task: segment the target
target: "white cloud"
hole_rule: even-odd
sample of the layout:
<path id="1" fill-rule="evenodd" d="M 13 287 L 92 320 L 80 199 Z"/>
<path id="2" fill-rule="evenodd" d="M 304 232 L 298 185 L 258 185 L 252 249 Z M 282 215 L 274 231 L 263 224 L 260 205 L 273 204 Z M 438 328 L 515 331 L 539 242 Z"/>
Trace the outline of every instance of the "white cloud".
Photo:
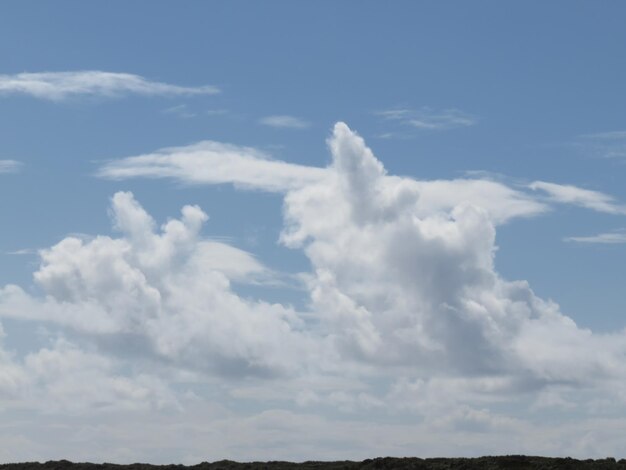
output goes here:
<path id="1" fill-rule="evenodd" d="M 626 155 L 626 131 L 606 131 L 579 135 L 577 140 L 569 145 L 571 145 L 586 155 L 590 155 L 595 157 L 615 159 L 623 159 Z"/>
<path id="2" fill-rule="evenodd" d="M 153 153 L 113 160 L 99 169 L 98 176 L 117 180 L 140 177 L 155 178 L 172 178 L 187 184 L 223 184 L 230 183 L 246 188 L 277 192 L 286 192 L 316 184 L 332 177 L 332 171 L 326 168 L 299 165 L 271 159 L 268 155 L 255 149 L 210 141 L 205 141 L 193 145 L 161 149 Z M 392 176 L 385 176 L 388 185 L 402 187 L 405 192 L 419 194 L 415 204 L 419 215 L 432 211 L 449 211 L 463 201 L 483 207 L 496 223 L 503 223 L 513 218 L 533 216 L 548 211 L 549 207 L 528 194 L 488 179 L 468 179 L 420 181 Z"/>
<path id="3" fill-rule="evenodd" d="M 37 254 L 37 250 L 30 248 L 24 248 L 16 250 L 12 251 L 8 251 L 4 254 L 16 256 L 29 255 L 35 255 Z"/>
<path id="4" fill-rule="evenodd" d="M 192 118 L 197 116 L 197 113 L 190 111 L 186 104 L 182 104 L 174 106 L 164 109 L 162 113 L 172 115 L 183 119 L 187 119 Z"/>
<path id="5" fill-rule="evenodd" d="M 584 381 L 598 374 L 622 374 L 624 369 L 613 361 L 626 346 L 626 338 L 604 339 L 605 346 L 601 353 L 594 353 L 596 339 L 560 313 L 557 305 L 537 298 L 524 282 L 503 281 L 494 270 L 495 230 L 488 212 L 476 205 L 461 202 L 447 212 L 433 206 L 416 212 L 420 194 L 408 180 L 387 178 L 382 166 L 362 141 L 343 124 L 337 124 L 331 143 L 334 178 L 288 193 L 285 200 L 286 227 L 281 238 L 287 246 L 304 249 L 313 266 L 310 282 L 313 310 L 320 312 L 327 331 L 339 350 L 352 359 L 386 367 L 392 366 L 407 367 L 431 372 L 447 370 L 466 375 L 480 374 L 513 375 L 524 381 Z M 611 341 L 615 342 L 615 351 L 607 350 Z M 544 344 L 549 330 L 550 346 Z M 578 359 L 570 363 L 566 357 Z"/>
<path id="6" fill-rule="evenodd" d="M 434 131 L 441 130 L 448 130 L 456 128 L 467 127 L 475 125 L 479 120 L 474 116 L 454 108 L 439 110 L 434 110 L 428 107 L 423 107 L 417 110 L 405 108 L 394 108 L 378 112 L 377 114 L 387 121 L 396 121 L 404 125 L 421 130 L 430 130 Z"/>
<path id="7" fill-rule="evenodd" d="M 273 408 L 245 414 L 228 411 L 215 406 L 191 406 L 179 414 L 146 412 L 112 412 L 100 414 L 96 423 L 83 417 L 74 418 L 68 423 L 56 415 L 42 416 L 36 424 L 21 419 L 5 430 L 0 429 L 0 440 L 10 444 L 0 449 L 0 455 L 4 461 L 26 461 L 71 458 L 76 461 L 127 463 L 141 461 L 164 464 L 179 462 L 189 464 L 226 459 L 241 461 L 278 460 L 303 461 L 323 458 L 327 460 L 358 460 L 389 455 L 430 457 L 451 456 L 475 456 L 501 454 L 526 454 L 585 458 L 623 455 L 623 420 L 615 416 L 582 419 L 573 423 L 571 418 L 560 424 L 535 422 L 531 419 L 514 419 L 480 408 L 455 408 L 440 416 L 440 420 L 406 419 L 401 422 L 336 414 L 330 417 L 320 413 Z"/>
<path id="8" fill-rule="evenodd" d="M 29 380 L 28 387 L 23 387 L 22 394 L 23 406 L 27 407 L 36 404 L 43 413 L 58 412 L 109 412 L 113 410 L 127 410 L 131 411 L 170 408 L 175 409 L 179 407 L 174 394 L 160 378 L 139 372 L 135 377 L 129 377 L 121 372 L 119 362 L 111 358 L 97 353 L 85 351 L 65 340 L 59 339 L 50 347 L 43 348 L 36 352 L 28 354 L 24 359 L 23 369 Z"/>
<path id="9" fill-rule="evenodd" d="M 18 161 L 14 160 L 0 160 L 0 174 L 7 173 L 15 173 L 19 172 L 22 166 L 22 163 Z"/>
<path id="10" fill-rule="evenodd" d="M 190 146 L 166 148 L 153 153 L 111 161 L 99 170 L 98 175 L 105 178 L 118 179 L 139 177 L 162 178 L 174 178 L 189 184 L 216 184 L 229 183 L 269 191 L 282 191 L 312 183 L 325 177 L 326 173 L 325 169 L 298 165 L 270 159 L 268 155 L 253 148 L 232 145 L 211 141 L 205 141 Z"/>
<path id="11" fill-rule="evenodd" d="M 27 379 L 27 377 L 23 370 L 16 364 L 13 357 L 4 348 L 4 342 L 5 332 L 0 322 L 0 414 L 4 405 L 9 401 L 13 401 L 19 398 L 20 392 Z"/>
<path id="12" fill-rule="evenodd" d="M 174 395 L 165 382 L 153 375 L 141 373 L 134 377 L 128 377 L 120 373 L 121 365 L 116 359 L 82 349 L 62 338 L 57 338 L 49 347 L 45 347 L 19 358 L 3 349 L 2 338 L 4 334 L 0 324 L 0 413 L 6 408 L 14 407 L 44 413 L 59 412 L 98 412 L 125 409 L 129 410 L 170 409 L 179 407 Z"/>
<path id="13" fill-rule="evenodd" d="M 263 302 L 252 302 L 238 297 L 231 289 L 230 280 L 244 280 L 264 271 L 263 267 L 247 253 L 221 243 L 201 239 L 199 232 L 207 217 L 197 206 L 183 207 L 181 219 L 167 221 L 157 234 L 154 220 L 141 208 L 130 193 L 116 193 L 112 203 L 112 213 L 116 227 L 124 234 L 120 239 L 100 236 L 86 242 L 70 236 L 50 249 L 41 251 L 41 267 L 33 276 L 46 295 L 44 299 L 33 298 L 17 286 L 8 285 L 0 290 L 0 315 L 20 319 L 54 322 L 83 334 L 94 335 L 129 335 L 144 346 L 144 352 L 159 360 L 179 363 L 185 367 L 229 375 L 280 374 L 297 367 L 294 353 L 306 344 L 306 339 L 296 331 L 300 321 L 290 308 Z"/>
<path id="14" fill-rule="evenodd" d="M 465 202 L 485 209 L 494 223 L 499 224 L 518 217 L 529 217 L 538 215 L 549 211 L 550 207 L 542 202 L 537 200 L 530 195 L 512 188 L 502 183 L 486 179 L 457 179 L 455 180 L 441 180 L 417 181 L 415 185 L 420 195 L 416 205 L 417 209 L 421 213 L 438 210 L 443 211 L 449 211 L 459 204 Z"/>
<path id="15" fill-rule="evenodd" d="M 622 231 L 617 231 L 613 232 L 603 233 L 589 236 L 577 236 L 567 237 L 563 240 L 567 241 L 584 243 L 603 244 L 619 244 L 626 243 L 626 232 Z"/>
<path id="16" fill-rule="evenodd" d="M 310 127 L 310 123 L 300 118 L 292 116 L 286 115 L 270 115 L 272 116 L 267 116 L 260 119 L 259 122 L 264 125 L 277 128 L 304 129 Z"/>
<path id="17" fill-rule="evenodd" d="M 540 181 L 535 181 L 527 186 L 533 190 L 537 190 L 545 192 L 552 201 L 563 204 L 570 204 L 601 212 L 612 214 L 626 214 L 626 206 L 617 203 L 612 196 L 596 191 L 585 189 L 571 185 L 565 185 Z"/>
<path id="18" fill-rule="evenodd" d="M 333 155 L 333 164 L 326 170 L 289 165 L 292 175 L 315 174 L 316 178 L 291 178 L 295 183 L 288 187 L 271 174 L 280 164 L 240 148 L 225 147 L 236 159 L 244 152 L 245 160 L 223 170 L 215 163 L 226 159 L 220 153 L 224 148 L 213 143 L 164 151 L 155 156 L 168 162 L 188 162 L 190 154 L 202 159 L 207 152 L 212 158 L 211 173 L 201 177 L 208 182 L 242 181 L 241 171 L 252 162 L 264 165 L 265 173 L 251 185 L 286 190 L 285 203 L 286 227 L 280 240 L 289 247 L 303 249 L 314 266 L 308 281 L 311 297 L 311 310 L 320 316 L 321 326 L 341 354 L 353 360 L 407 367 L 411 363 L 431 369 L 449 368 L 468 375 L 479 371 L 500 374 L 518 373 L 522 363 L 526 381 L 583 380 L 569 374 L 586 370 L 580 363 L 573 371 L 549 358 L 553 350 L 547 349 L 538 357 L 541 347 L 534 345 L 532 355 L 528 348 L 543 332 L 543 324 L 561 333 L 565 342 L 558 347 L 585 347 L 587 334 L 558 312 L 558 307 L 535 297 L 524 283 L 511 283 L 501 280 L 493 268 L 495 224 L 516 216 L 537 214 L 548 208 L 526 194 L 488 180 L 466 180 L 422 182 L 387 175 L 382 165 L 360 139 L 343 124 L 338 124 L 329 142 Z M 180 172 L 163 171 L 159 176 L 174 176 L 199 180 L 199 170 Z M 580 200 L 578 188 L 568 187 L 575 195 L 558 199 L 568 202 Z M 559 189 L 561 185 L 534 183 L 532 189 Z M 137 162 L 146 156 L 125 158 L 136 175 Z M 146 158 L 149 165 L 155 162 L 153 155 Z M 103 171 L 117 166 L 121 162 L 114 162 Z"/>
<path id="19" fill-rule="evenodd" d="M 69 237 L 40 253 L 41 264 L 34 277 L 41 296 L 11 284 L 0 289 L 0 316 L 14 322 L 34 321 L 68 337 L 17 359 L 1 353 L 0 384 L 8 397 L 47 397 L 60 405 L 52 414 L 70 410 L 83 416 L 103 403 L 115 413 L 127 412 L 115 426 L 105 419 L 80 424 L 96 442 L 114 442 L 120 460 L 203 460 L 205 456 L 231 458 L 361 458 L 384 454 L 569 453 L 583 455 L 624 451 L 618 438 L 607 439 L 602 427 L 623 428 L 626 408 L 626 333 L 597 334 L 577 326 L 554 302 L 537 297 L 525 281 L 505 281 L 495 269 L 496 225 L 512 218 L 542 213 L 550 207 L 529 193 L 487 180 L 421 181 L 389 175 L 361 137 L 339 122 L 328 141 L 333 161 L 327 168 L 314 168 L 274 161 L 252 149 L 209 142 L 111 162 L 101 170 L 104 177 L 174 177 L 186 182 L 214 184 L 229 182 L 284 193 L 284 226 L 279 240 L 286 248 L 303 250 L 312 268 L 302 276 L 309 296 L 306 311 L 237 295 L 232 282 L 248 282 L 268 270 L 250 254 L 201 235 L 208 216 L 197 206 L 184 206 L 181 216 L 159 227 L 129 192 L 113 195 L 111 214 L 119 236 Z M 553 194 L 557 201 L 605 208 L 577 188 L 542 183 L 535 187 Z M 24 434 L 46 457 L 57 451 L 26 426 Z M 67 457 L 85 455 L 84 446 L 59 439 Z M 105 450 L 92 448 L 91 460 Z M 90 383 L 98 384 L 95 391 L 84 391 Z M 8 399 L 6 409 L 17 409 Z"/>
<path id="20" fill-rule="evenodd" d="M 176 85 L 149 80 L 139 75 L 98 71 L 74 71 L 66 72 L 21 73 L 12 75 L 0 75 L 0 94 L 26 94 L 37 98 L 58 101 L 76 96 L 86 95 L 111 97 L 129 94 L 150 95 L 198 95 L 219 93 L 219 89 L 209 85 L 193 87 Z"/>
<path id="21" fill-rule="evenodd" d="M 537 360 L 538 346 L 532 355 L 527 347 L 542 333 L 544 324 L 562 333 L 566 344 L 590 344 L 585 333 L 558 312 L 557 306 L 537 298 L 524 283 L 511 283 L 501 280 L 493 268 L 495 225 L 511 218 L 544 212 L 549 208 L 527 194 L 489 180 L 419 181 L 387 175 L 382 165 L 360 139 L 343 124 L 338 124 L 329 142 L 333 155 L 333 163 L 327 170 L 289 165 L 291 185 L 287 186 L 274 171 L 285 167 L 247 149 L 227 147 L 213 143 L 167 150 L 151 156 L 131 157 L 111 164 L 103 170 L 105 175 L 113 168 L 131 168 L 131 175 L 152 174 L 155 159 L 176 165 L 176 171 L 165 170 L 155 174 L 200 182 L 246 182 L 252 186 L 286 191 L 284 208 L 287 225 L 280 240 L 288 247 L 303 249 L 314 266 L 308 278 L 312 311 L 321 316 L 321 325 L 341 353 L 355 359 L 406 366 L 406 358 L 417 360 L 421 367 L 448 367 L 468 373 L 474 371 L 510 373 L 524 363 L 526 379 L 533 381 L 557 380 L 552 376 L 574 381 L 566 367 L 546 366 L 551 349 Z M 576 203 L 597 210 L 612 210 L 612 200 L 601 194 L 574 187 L 536 181 L 529 187 L 550 192 L 558 202 Z M 188 165 L 190 155 L 195 155 L 195 168 L 200 168 L 207 154 L 211 158 L 210 173 L 203 175 Z M 261 177 L 253 182 L 245 176 L 245 168 L 253 162 L 262 166 Z M 216 162 L 236 162 L 223 170 Z M 228 160 L 222 153 L 223 148 L 232 153 Z"/>

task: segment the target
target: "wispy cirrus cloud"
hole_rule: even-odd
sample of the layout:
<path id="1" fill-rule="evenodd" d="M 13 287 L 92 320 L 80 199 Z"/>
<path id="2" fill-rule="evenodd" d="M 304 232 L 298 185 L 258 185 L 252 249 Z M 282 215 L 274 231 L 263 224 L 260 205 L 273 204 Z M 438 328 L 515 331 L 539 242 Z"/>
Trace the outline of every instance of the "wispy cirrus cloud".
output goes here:
<path id="1" fill-rule="evenodd" d="M 605 158 L 622 159 L 626 159 L 626 130 L 616 130 L 614 131 L 608 131 L 583 134 L 578 136 L 575 146 L 579 147 L 586 153 Z"/>
<path id="2" fill-rule="evenodd" d="M 619 215 L 626 214 L 626 206 L 617 202 L 613 197 L 602 192 L 590 190 L 571 185 L 565 185 L 541 181 L 536 181 L 528 185 L 529 189 L 542 191 L 546 193 L 551 201 L 558 203 L 574 205 L 600 212 Z"/>
<path id="3" fill-rule="evenodd" d="M 623 131 L 611 131 L 594 133 L 586 134 L 581 135 L 581 137 L 590 139 L 605 140 L 622 140 L 622 139 L 626 140 L 626 131 L 622 130 Z"/>
<path id="4" fill-rule="evenodd" d="M 267 126 L 276 128 L 297 129 L 305 129 L 311 126 L 309 122 L 297 117 L 289 115 L 271 115 L 261 118 L 259 121 L 260 124 Z"/>
<path id="5" fill-rule="evenodd" d="M 6 252 L 3 254 L 15 256 L 30 255 L 36 255 L 38 252 L 38 250 L 30 248 L 25 248 L 21 249 Z"/>
<path id="6" fill-rule="evenodd" d="M 228 109 L 216 109 L 200 110 L 185 103 L 165 108 L 161 112 L 165 115 L 173 116 L 182 119 L 190 119 L 204 116 L 209 117 L 214 117 L 225 116 L 229 114 Z"/>
<path id="7" fill-rule="evenodd" d="M 175 116 L 179 118 L 187 119 L 192 118 L 197 116 L 197 113 L 190 110 L 186 104 L 181 104 L 174 106 L 170 107 L 163 110 L 163 114 L 171 115 Z"/>
<path id="8" fill-rule="evenodd" d="M 626 243 L 626 230 L 618 230 L 620 231 L 607 232 L 589 236 L 576 236 L 568 237 L 564 238 L 564 241 L 594 244 L 622 244 Z"/>
<path id="9" fill-rule="evenodd" d="M 150 80 L 139 75 L 127 73 L 120 73 L 90 70 L 92 71 L 72 71 L 8 74 L 0 75 L 0 95 L 20 94 L 46 100 L 59 101 L 73 97 L 82 96 L 95 96 L 114 97 L 131 94 L 160 96 L 209 95 L 221 92 L 217 87 L 209 85 L 197 86 L 183 86 Z"/>
<path id="10" fill-rule="evenodd" d="M 410 128 L 426 131 L 440 131 L 473 126 L 478 122 L 478 118 L 475 116 L 455 108 L 436 110 L 429 107 L 423 107 L 416 110 L 402 107 L 398 107 L 385 110 L 374 113 L 387 121 L 394 121 Z"/>
<path id="11" fill-rule="evenodd" d="M 111 161 L 100 168 L 97 175 L 102 178 L 118 180 L 137 177 L 160 178 L 173 178 L 188 184 L 219 184 L 228 183 L 273 192 L 281 192 L 317 182 L 326 176 L 326 169 L 299 165 L 271 159 L 268 155 L 256 149 L 213 141 L 203 141 L 189 146 L 165 148 L 155 152 Z"/>
<path id="12" fill-rule="evenodd" d="M 14 160 L 0 160 L 0 174 L 7 173 L 15 173 L 19 172 L 22 166 L 23 166 L 21 162 Z"/>

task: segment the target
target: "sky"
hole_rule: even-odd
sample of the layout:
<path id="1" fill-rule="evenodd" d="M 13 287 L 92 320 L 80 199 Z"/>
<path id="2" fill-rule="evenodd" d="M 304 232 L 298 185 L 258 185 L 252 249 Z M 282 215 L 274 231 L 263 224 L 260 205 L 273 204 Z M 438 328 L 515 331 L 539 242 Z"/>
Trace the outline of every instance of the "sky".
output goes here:
<path id="1" fill-rule="evenodd" d="M 626 427 L 626 271 L 626 122 L 625 3 L 616 1 L 428 2 L 320 1 L 316 2 L 118 1 L 103 2 L 8 0 L 0 9 L 0 462 L 65 459 L 98 462 L 196 463 L 227 458 L 240 461 L 361 459 L 379 456 L 467 456 L 517 454 L 582 457 L 625 457 L 621 437 Z"/>

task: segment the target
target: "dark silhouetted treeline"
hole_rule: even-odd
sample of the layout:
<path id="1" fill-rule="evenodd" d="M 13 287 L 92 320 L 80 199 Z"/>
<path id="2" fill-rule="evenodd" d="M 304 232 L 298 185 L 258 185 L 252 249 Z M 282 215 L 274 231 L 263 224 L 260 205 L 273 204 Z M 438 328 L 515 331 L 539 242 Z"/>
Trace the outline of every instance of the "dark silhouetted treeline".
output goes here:
<path id="1" fill-rule="evenodd" d="M 555 458 L 524 456 L 499 456 L 497 457 L 463 458 L 432 458 L 428 459 L 412 458 L 384 458 L 368 459 L 360 462 L 350 461 L 319 462 L 313 461 L 297 463 L 278 461 L 242 463 L 226 460 L 209 463 L 205 462 L 193 466 L 175 465 L 153 465 L 136 463 L 130 465 L 78 463 L 73 463 L 65 460 L 42 463 L 35 462 L 6 464 L 0 465 L 0 470 L 280 470 L 284 469 L 315 470 L 374 470 L 397 469 L 433 470 L 460 469 L 466 470 L 525 469 L 552 469 L 556 470 L 577 469 L 626 469 L 626 459 L 617 461 L 612 458 L 596 460 L 579 460 L 568 458 Z"/>

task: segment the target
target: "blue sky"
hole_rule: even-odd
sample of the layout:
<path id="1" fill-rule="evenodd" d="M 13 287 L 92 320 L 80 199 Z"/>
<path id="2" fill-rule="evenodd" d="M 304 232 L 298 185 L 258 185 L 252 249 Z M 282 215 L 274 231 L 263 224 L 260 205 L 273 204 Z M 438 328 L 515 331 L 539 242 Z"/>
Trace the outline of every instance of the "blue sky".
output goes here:
<path id="1" fill-rule="evenodd" d="M 81 455 L 80 438 L 61 447 L 42 438 L 34 423 L 77 429 L 115 449 L 113 460 L 196 461 L 217 458 L 362 458 L 370 454 L 451 453 L 458 455 L 512 452 L 589 455 L 615 454 L 621 448 L 601 436 L 600 425 L 622 427 L 624 404 L 613 396 L 622 374 L 625 299 L 626 195 L 622 177 L 626 155 L 624 31 L 625 6 L 619 2 L 393 2 L 170 2 L 44 3 L 9 1 L 0 6 L 0 218 L 0 322 L 5 335 L 0 344 L 0 414 L 4 412 L 0 459 L 63 458 L 98 460 L 105 448 L 91 443 Z M 199 443 L 175 443 L 157 455 L 153 450 L 191 414 L 250 437 L 248 444 L 214 438 L 209 456 L 202 452 L 203 420 L 190 426 Z M 546 433 L 559 437 L 553 447 L 529 439 L 516 447 L 498 437 L 544 428 L 549 411 L 557 416 Z M 288 421 L 312 429 L 310 438 L 279 435 L 273 444 L 259 431 Z M 335 446 L 322 437 L 330 428 L 347 432 L 358 422 L 368 423 L 368 431 Z M 159 239 L 159 227 L 187 205 L 197 205 L 210 219 L 192 210 Z M 374 425 L 395 437 L 412 428 L 418 442 L 379 442 Z M 441 439 L 460 443 L 455 447 L 432 448 L 424 430 L 434 427 Z M 585 436 L 560 429 L 573 407 Z M 103 397 L 81 388 L 83 374 L 101 385 Z M 161 425 L 146 438 L 140 423 Z M 66 382 L 43 373 L 54 368 L 56 363 Z M 277 451 L 280 439 L 290 442 L 290 453 Z M 136 436 L 133 448 L 121 444 L 126 435 Z M 142 419 L 124 421 L 128 409 Z M 585 378 L 566 372 L 577 365 Z M 580 366 L 578 355 L 594 361 Z M 484 385 L 510 380 L 511 386 Z"/>

